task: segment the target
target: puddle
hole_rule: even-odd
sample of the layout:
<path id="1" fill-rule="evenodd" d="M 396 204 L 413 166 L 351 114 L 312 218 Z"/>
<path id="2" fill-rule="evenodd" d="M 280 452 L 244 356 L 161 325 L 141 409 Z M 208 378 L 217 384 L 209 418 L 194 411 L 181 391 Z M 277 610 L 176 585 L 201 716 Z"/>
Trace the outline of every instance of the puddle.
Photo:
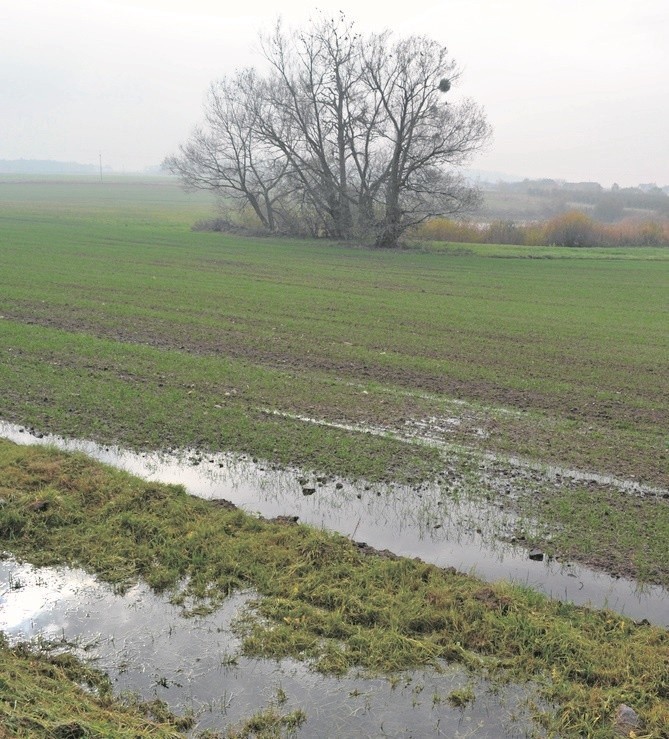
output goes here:
<path id="1" fill-rule="evenodd" d="M 444 665 L 443 672 L 422 669 L 401 674 L 395 687 L 387 680 L 356 677 L 328 678 L 309 671 L 304 665 L 294 661 L 253 660 L 239 656 L 239 642 L 230 632 L 231 621 L 251 596 L 247 594 L 235 594 L 217 612 L 206 617 L 182 618 L 178 609 L 140 584 L 121 597 L 83 571 L 64 568 L 36 568 L 8 559 L 0 562 L 0 628 L 12 643 L 38 637 L 77 642 L 75 652 L 109 674 L 117 693 L 129 690 L 148 700 L 159 697 L 178 713 L 191 709 L 197 718 L 194 732 L 231 726 L 272 703 L 285 714 L 301 707 L 308 717 L 299 734 L 306 737 L 486 737 L 493 738 L 526 736 L 535 729 L 528 715 L 527 701 L 536 699 L 530 686 L 492 686 L 457 667 Z M 447 699 L 453 690 L 471 689 L 476 698 L 461 709 L 451 706 Z"/>
<path id="2" fill-rule="evenodd" d="M 657 586 L 640 587 L 634 580 L 614 578 L 579 565 L 529 560 L 527 550 L 499 541 L 499 536 L 514 530 L 514 515 L 495 506 L 456 500 L 446 487 L 430 486 L 418 490 L 398 485 L 382 486 L 355 486 L 338 481 L 310 482 L 316 492 L 304 496 L 297 472 L 266 468 L 247 459 L 227 454 L 203 457 L 194 452 L 177 454 L 138 454 L 88 441 L 70 440 L 48 435 L 38 438 L 17 425 L 0 422 L 0 434 L 20 444 L 50 444 L 69 451 L 81 451 L 101 461 L 129 471 L 146 479 L 181 484 L 192 494 L 204 498 L 224 498 L 247 510 L 269 518 L 281 515 L 299 516 L 301 522 L 340 533 L 379 549 L 388 549 L 399 555 L 417 557 L 440 566 L 451 566 L 490 581 L 505 579 L 524 584 L 557 599 L 600 608 L 610 608 L 638 620 L 644 619 L 661 626 L 669 626 L 669 591 Z"/>
<path id="3" fill-rule="evenodd" d="M 432 417 L 416 421 L 406 421 L 404 432 L 389 428 L 340 423 L 322 420 L 291 413 L 263 409 L 265 413 L 304 422 L 352 432 L 365 433 L 395 439 L 399 441 L 417 441 L 446 451 L 450 450 L 460 453 L 470 453 L 471 449 L 460 444 L 450 443 L 446 439 L 449 434 L 462 423 L 460 417 Z M 490 462 L 499 462 L 514 468 L 538 472 L 551 481 L 562 480 L 591 483 L 612 487 L 622 492 L 654 497 L 669 497 L 669 489 L 644 484 L 634 480 L 621 479 L 614 476 L 569 468 L 534 461 L 515 456 L 482 451 L 476 453 L 480 458 Z M 475 429 L 475 434 L 485 439 L 487 433 L 482 429 Z M 498 413 L 514 413 L 504 409 L 497 409 Z M 453 400 L 453 404 L 465 402 Z"/>

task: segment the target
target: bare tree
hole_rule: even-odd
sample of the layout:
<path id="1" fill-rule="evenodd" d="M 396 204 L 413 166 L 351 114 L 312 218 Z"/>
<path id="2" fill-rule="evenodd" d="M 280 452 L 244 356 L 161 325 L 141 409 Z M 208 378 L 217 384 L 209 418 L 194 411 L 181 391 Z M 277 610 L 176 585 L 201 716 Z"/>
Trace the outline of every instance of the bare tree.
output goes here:
<path id="1" fill-rule="evenodd" d="M 243 208 L 250 205 L 262 224 L 270 231 L 275 232 L 278 226 L 276 216 L 277 202 L 285 193 L 283 187 L 289 165 L 257 132 L 257 121 L 263 115 L 262 90 L 264 83 L 253 69 L 244 69 L 231 78 L 224 78 L 211 85 L 205 107 L 205 127 L 196 128 L 189 142 L 181 147 L 178 155 L 166 158 L 164 166 L 180 176 L 186 187 L 193 189 L 209 189 L 223 194 Z"/>
<path id="2" fill-rule="evenodd" d="M 296 179 L 304 190 L 304 195 L 321 216 L 323 227 L 328 235 L 340 238 L 350 238 L 353 220 L 351 208 L 352 199 L 348 179 L 350 108 L 358 84 L 360 45 L 351 23 L 341 14 L 334 18 L 322 17 L 305 30 L 290 34 L 285 33 L 279 21 L 272 35 L 261 40 L 264 54 L 272 70 L 268 92 L 273 115 L 264 118 L 261 125 L 262 136 L 284 154 Z"/>
<path id="3" fill-rule="evenodd" d="M 424 36 L 414 36 L 394 42 L 388 32 L 370 38 L 364 48 L 364 79 L 371 97 L 379 102 L 380 111 L 375 124 L 380 133 L 378 140 L 383 153 L 384 167 L 377 175 L 372 190 L 383 193 L 383 216 L 377 235 L 377 245 L 393 246 L 406 229 L 431 216 L 451 214 L 470 208 L 476 201 L 475 193 L 452 168 L 464 163 L 489 137 L 489 130 L 482 110 L 469 100 L 453 106 L 444 99 L 459 74 L 445 47 Z"/>
<path id="4" fill-rule="evenodd" d="M 364 37 L 354 32 L 353 25 L 341 14 L 335 17 L 322 16 L 303 30 L 287 33 L 279 21 L 271 34 L 261 40 L 268 71 L 264 76 L 249 69 L 213 87 L 206 107 L 206 130 L 198 129 L 191 140 L 168 164 L 189 186 L 223 190 L 251 206 L 268 229 L 295 230 L 295 219 L 309 221 L 309 231 L 337 238 L 351 238 L 365 234 L 381 246 L 395 246 L 407 229 L 429 217 L 456 213 L 476 203 L 476 193 L 457 173 L 457 168 L 485 143 L 490 133 L 482 109 L 469 100 L 451 104 L 446 96 L 460 74 L 444 47 L 424 35 L 395 40 L 389 32 Z"/>

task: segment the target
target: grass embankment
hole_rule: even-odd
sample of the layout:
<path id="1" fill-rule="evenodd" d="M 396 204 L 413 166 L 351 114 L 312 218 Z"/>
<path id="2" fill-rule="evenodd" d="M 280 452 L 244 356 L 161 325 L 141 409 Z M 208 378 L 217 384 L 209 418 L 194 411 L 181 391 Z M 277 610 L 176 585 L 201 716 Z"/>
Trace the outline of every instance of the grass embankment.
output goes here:
<path id="1" fill-rule="evenodd" d="M 0 494 L 6 501 L 0 509 L 0 532 L 3 548 L 38 565 L 65 563 L 82 566 L 110 582 L 125 583 L 141 577 L 159 591 L 187 583 L 174 597 L 183 602 L 193 597 L 205 607 L 213 606 L 236 588 L 253 588 L 261 595 L 256 608 L 261 617 L 242 624 L 244 650 L 252 655 L 309 659 L 322 671 L 341 673 L 354 665 L 385 672 L 449 659 L 500 678 L 537 681 L 546 699 L 559 707 L 555 716 L 543 716 L 549 728 L 563 736 L 611 736 L 611 720 L 619 703 L 631 704 L 642 717 L 650 736 L 665 736 L 669 720 L 669 635 L 666 630 L 637 624 L 608 612 L 595 612 L 549 600 L 526 589 L 506 584 L 488 585 L 466 575 L 411 560 L 366 555 L 346 538 L 301 526 L 261 520 L 187 495 L 180 487 L 150 484 L 76 455 L 0 442 Z"/>

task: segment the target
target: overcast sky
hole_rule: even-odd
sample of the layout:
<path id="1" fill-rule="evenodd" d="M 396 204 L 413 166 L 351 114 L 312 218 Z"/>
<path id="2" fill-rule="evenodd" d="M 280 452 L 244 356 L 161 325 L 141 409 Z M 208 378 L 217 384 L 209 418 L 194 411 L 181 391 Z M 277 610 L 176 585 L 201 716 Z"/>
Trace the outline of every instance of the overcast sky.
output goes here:
<path id="1" fill-rule="evenodd" d="M 391 29 L 399 34 L 424 33 L 445 44 L 464 72 L 456 94 L 471 97 L 484 106 L 495 133 L 491 146 L 472 163 L 473 167 L 530 177 L 546 177 L 626 185 L 651 182 L 669 185 L 669 0 L 412 0 L 403 3 L 284 0 L 280 3 L 261 0 L 71 0 L 0 0 L 0 159 L 51 159 L 97 164 L 100 152 L 104 164 L 126 172 L 157 164 L 185 141 L 200 115 L 208 83 L 239 66 L 254 64 L 259 58 L 257 33 L 270 27 L 278 12 L 291 24 L 305 23 L 316 9 L 342 10 L 364 30 Z"/>

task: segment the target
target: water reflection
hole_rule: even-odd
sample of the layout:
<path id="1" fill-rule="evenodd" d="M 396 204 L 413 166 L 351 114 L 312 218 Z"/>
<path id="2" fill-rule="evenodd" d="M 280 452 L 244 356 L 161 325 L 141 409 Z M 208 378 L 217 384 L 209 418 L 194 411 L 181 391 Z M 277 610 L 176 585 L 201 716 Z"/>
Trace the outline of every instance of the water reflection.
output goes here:
<path id="1" fill-rule="evenodd" d="M 122 597 L 83 571 L 63 568 L 34 568 L 11 559 L 0 562 L 0 629 L 13 641 L 42 637 L 78 643 L 78 655 L 92 660 L 112 678 L 116 692 L 133 691 L 145 699 L 160 698 L 178 713 L 191 709 L 198 720 L 194 731 L 225 728 L 274 703 L 282 713 L 302 708 L 308 717 L 300 733 L 304 737 L 463 736 L 495 738 L 527 736 L 535 728 L 528 715 L 528 701 L 537 700 L 531 685 L 494 687 L 459 668 L 445 665 L 442 672 L 426 669 L 403 673 L 395 687 L 387 680 L 351 676 L 340 679 L 324 677 L 309 671 L 305 665 L 291 660 L 273 661 L 248 659 L 239 655 L 240 642 L 231 634 L 230 623 L 251 594 L 236 594 L 211 616 L 186 619 L 166 600 L 138 584 Z M 452 707 L 447 699 L 453 690 L 471 688 L 476 698 L 462 709 Z"/>
<path id="2" fill-rule="evenodd" d="M 90 441 L 73 440 L 47 435 L 37 438 L 19 426 L 0 422 L 0 435 L 20 443 L 51 444 L 68 451 L 81 451 L 99 460 L 151 480 L 181 484 L 192 494 L 204 498 L 226 498 L 248 511 L 271 517 L 282 515 L 298 516 L 301 522 L 340 533 L 379 549 L 388 549 L 402 556 L 416 557 L 441 566 L 452 566 L 490 581 L 505 579 L 525 584 L 552 597 L 576 603 L 610 608 L 634 618 L 665 626 L 669 623 L 669 591 L 657 586 L 639 587 L 635 581 L 623 578 L 617 579 L 575 564 L 530 560 L 526 551 L 499 540 L 514 529 L 515 519 L 512 513 L 498 506 L 471 501 L 457 495 L 461 482 L 454 471 L 449 472 L 448 482 L 416 489 L 397 485 L 382 486 L 354 485 L 338 480 L 308 481 L 316 492 L 304 496 L 299 471 L 271 469 L 243 457 L 227 454 L 204 457 L 192 451 L 169 454 L 137 454 L 115 447 L 104 447 Z"/>

